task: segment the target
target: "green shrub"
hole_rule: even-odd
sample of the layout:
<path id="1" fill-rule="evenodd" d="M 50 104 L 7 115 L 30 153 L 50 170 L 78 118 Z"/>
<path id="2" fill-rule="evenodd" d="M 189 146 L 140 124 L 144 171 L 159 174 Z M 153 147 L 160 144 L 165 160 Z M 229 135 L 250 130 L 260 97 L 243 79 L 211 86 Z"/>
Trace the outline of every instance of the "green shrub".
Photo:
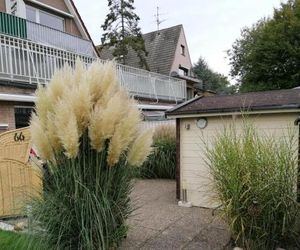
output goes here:
<path id="1" fill-rule="evenodd" d="M 152 152 L 142 166 L 139 173 L 142 178 L 156 178 L 175 179 L 176 161 L 176 141 L 175 126 L 165 125 L 157 128 L 154 133 L 153 140 L 153 150 Z"/>
<path id="2" fill-rule="evenodd" d="M 207 148 L 208 164 L 214 178 L 214 187 L 222 206 L 225 217 L 229 224 L 234 239 L 237 245 L 249 249 L 266 250 L 273 249 L 279 245 L 285 247 L 289 239 L 296 235 L 295 230 L 295 226 L 298 216 L 299 207 L 296 201 L 297 165 L 296 138 L 293 132 L 289 132 L 289 135 L 280 138 L 259 134 L 253 126 L 245 124 L 242 130 L 238 132 L 234 127 L 227 128 L 217 137 L 213 148 Z"/>
<path id="3" fill-rule="evenodd" d="M 136 104 L 119 85 L 114 65 L 110 63 L 103 64 L 96 62 L 87 69 L 78 61 L 74 70 L 67 67 L 57 72 L 46 88 L 39 88 L 37 95 L 36 111 L 31 120 L 31 130 L 33 141 L 37 148 L 40 155 L 48 163 L 48 170 L 44 180 L 44 189 L 40 197 L 33 201 L 31 212 L 32 216 L 31 234 L 57 249 L 108 249 L 116 247 L 122 238 L 126 236 L 127 230 L 126 221 L 132 209 L 129 196 L 131 189 L 132 167 L 141 165 L 151 150 L 152 134 L 147 131 L 139 132 L 140 113 Z"/>

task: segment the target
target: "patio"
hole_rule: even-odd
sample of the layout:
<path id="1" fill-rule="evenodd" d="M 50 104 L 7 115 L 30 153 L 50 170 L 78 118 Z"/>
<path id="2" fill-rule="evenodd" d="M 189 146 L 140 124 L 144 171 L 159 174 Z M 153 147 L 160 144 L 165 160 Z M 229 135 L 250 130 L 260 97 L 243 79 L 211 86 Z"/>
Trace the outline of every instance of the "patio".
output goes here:
<path id="1" fill-rule="evenodd" d="M 191 208 L 187 208 L 179 207 L 175 199 L 175 182 L 168 180 L 137 180 L 135 184 L 132 196 L 134 203 L 137 208 L 133 214 L 129 221 L 130 230 L 128 236 L 121 244 L 120 249 L 187 249 L 208 250 L 229 249 L 230 235 L 224 223 L 216 216 L 212 216 L 212 210 L 195 207 Z"/>

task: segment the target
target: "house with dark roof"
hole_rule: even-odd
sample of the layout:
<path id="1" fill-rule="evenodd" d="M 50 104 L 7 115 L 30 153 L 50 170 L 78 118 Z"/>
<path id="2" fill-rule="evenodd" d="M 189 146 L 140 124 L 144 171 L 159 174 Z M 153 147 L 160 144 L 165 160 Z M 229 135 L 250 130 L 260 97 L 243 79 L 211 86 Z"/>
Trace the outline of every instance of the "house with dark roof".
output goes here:
<path id="1" fill-rule="evenodd" d="M 156 31 L 150 32 L 143 35 L 144 40 L 147 53 L 146 60 L 150 71 L 153 72 L 182 79 L 187 82 L 187 99 L 192 99 L 197 93 L 203 93 L 201 81 L 195 78 L 192 71 L 192 64 L 184 29 L 182 25 L 175 26 Z M 138 57 L 132 49 L 129 49 L 128 55 L 125 56 L 125 64 L 137 68 L 141 68 Z M 105 60 L 109 59 L 109 60 L 113 59 L 113 47 L 109 47 L 104 45 L 97 46 L 101 58 Z"/>
<path id="2" fill-rule="evenodd" d="M 215 199 L 216 195 L 213 188 L 213 180 L 206 162 L 206 154 L 205 149 L 206 145 L 213 145 L 214 140 L 220 131 L 227 127 L 233 125 L 238 129 L 243 126 L 244 117 L 245 113 L 247 118 L 256 128 L 261 136 L 271 136 L 275 139 L 281 139 L 289 134 L 293 131 L 298 138 L 299 134 L 300 96 L 300 89 L 291 89 L 287 90 L 280 90 L 260 92 L 256 92 L 226 96 L 200 96 L 190 100 L 171 109 L 166 112 L 166 117 L 176 119 L 177 147 L 176 181 L 177 189 L 177 197 L 180 201 L 180 205 L 206 207 L 210 208 L 217 207 L 220 203 Z"/>

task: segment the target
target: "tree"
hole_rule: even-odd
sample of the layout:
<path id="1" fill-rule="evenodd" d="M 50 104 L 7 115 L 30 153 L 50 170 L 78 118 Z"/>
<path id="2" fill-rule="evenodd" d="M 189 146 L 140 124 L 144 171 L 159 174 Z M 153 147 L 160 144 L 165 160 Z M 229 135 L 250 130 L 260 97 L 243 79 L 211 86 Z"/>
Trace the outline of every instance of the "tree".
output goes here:
<path id="1" fill-rule="evenodd" d="M 232 94 L 236 92 L 236 89 L 234 85 L 230 85 L 230 83 L 227 78 L 227 77 L 219 73 L 214 72 L 208 65 L 204 58 L 200 57 L 197 63 L 194 65 L 193 70 L 199 80 L 200 79 L 203 83 L 205 88 L 216 92 L 219 94 Z"/>
<path id="2" fill-rule="evenodd" d="M 108 0 L 109 13 L 107 14 L 106 19 L 103 25 L 101 26 L 105 32 L 102 37 L 102 44 L 114 47 L 113 55 L 117 60 L 123 64 L 126 64 L 126 57 L 129 51 L 129 49 L 133 49 L 137 55 L 140 61 L 141 66 L 148 69 L 148 66 L 145 57 L 147 54 L 145 47 L 144 41 L 142 36 L 140 28 L 138 26 L 138 21 L 141 19 L 134 12 L 135 7 L 133 5 L 135 0 Z"/>
<path id="3" fill-rule="evenodd" d="M 241 92 L 280 89 L 292 88 L 300 85 L 300 0 L 290 0 L 285 4 L 281 4 L 280 8 L 274 10 L 273 17 L 267 19 L 265 18 L 260 20 L 251 27 L 244 28 L 241 33 L 241 38 L 236 40 L 228 53 L 230 61 L 232 67 L 231 71 L 231 75 L 237 78 Z"/>

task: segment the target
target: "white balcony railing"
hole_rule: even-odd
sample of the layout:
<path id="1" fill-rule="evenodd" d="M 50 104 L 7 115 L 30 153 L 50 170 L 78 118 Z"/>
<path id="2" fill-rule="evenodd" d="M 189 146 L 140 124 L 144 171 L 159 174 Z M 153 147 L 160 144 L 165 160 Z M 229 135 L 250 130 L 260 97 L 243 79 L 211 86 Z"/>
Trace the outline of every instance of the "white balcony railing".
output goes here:
<path id="1" fill-rule="evenodd" d="M 141 97 L 149 98 L 159 100 L 165 100 L 182 101 L 186 99 L 186 83 L 185 81 L 163 75 L 132 67 L 127 66 L 119 64 L 117 64 L 117 70 L 121 84 L 133 95 Z"/>
<path id="2" fill-rule="evenodd" d="M 92 42 L 70 34 L 48 27 L 43 25 L 26 20 L 27 36 L 28 39 L 33 41 L 39 43 L 52 46 L 69 51 L 88 56 L 96 56 L 94 48 Z"/>
<path id="3" fill-rule="evenodd" d="M 6 13 L 0 11 L 0 31 L 1 33 L 18 37 L 31 40 L 31 41 L 61 49 L 91 57 L 96 56 L 96 53 L 92 42 L 83 38 L 66 33 L 38 23 L 32 22 L 28 20 Z"/>
<path id="4" fill-rule="evenodd" d="M 51 78 L 55 70 L 66 64 L 74 66 L 77 57 L 86 64 L 90 64 L 95 60 L 100 60 L 95 57 L 84 56 L 84 55 L 33 42 L 29 40 L 2 34 L 0 34 L 0 79 L 5 79 L 11 81 L 32 84 L 46 84 Z M 145 70 L 138 69 L 118 64 L 117 69 L 121 84 L 128 90 L 131 95 L 147 98 L 160 100 L 183 101 L 186 99 L 186 82 L 181 80 L 150 72 Z"/>

